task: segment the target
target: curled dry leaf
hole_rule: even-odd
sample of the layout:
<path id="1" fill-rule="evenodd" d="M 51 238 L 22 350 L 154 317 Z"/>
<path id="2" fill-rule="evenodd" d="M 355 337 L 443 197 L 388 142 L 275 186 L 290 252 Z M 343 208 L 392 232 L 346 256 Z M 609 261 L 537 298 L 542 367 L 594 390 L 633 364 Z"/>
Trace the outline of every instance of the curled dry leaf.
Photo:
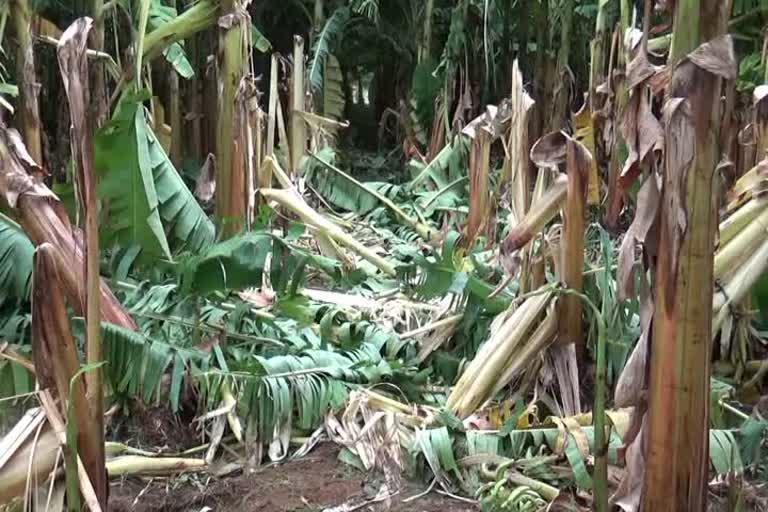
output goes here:
<path id="1" fill-rule="evenodd" d="M 766 98 L 768 98 L 768 85 L 759 85 L 754 89 L 753 94 L 753 106 L 758 106 L 762 104 L 766 103 Z"/>
<path id="2" fill-rule="evenodd" d="M 511 113 L 510 130 L 507 147 L 508 155 L 505 161 L 505 175 L 511 179 L 511 204 L 514 217 L 516 223 L 520 221 L 529 209 L 530 200 L 528 162 L 526 156 L 528 140 L 528 124 L 529 112 L 535 103 L 523 88 L 523 79 L 517 59 L 513 62 L 512 79 Z"/>
<path id="3" fill-rule="evenodd" d="M 739 145 L 743 146 L 752 145 L 756 145 L 756 137 L 754 131 L 754 123 L 749 123 L 739 130 L 737 137 L 737 141 Z"/>
<path id="4" fill-rule="evenodd" d="M 702 44 L 687 56 L 687 59 L 701 69 L 727 80 L 734 80 L 737 76 L 737 71 L 736 59 L 732 39 L 730 35 L 726 34 Z"/>
<path id="5" fill-rule="evenodd" d="M 384 474 L 387 485 L 393 490 L 399 489 L 403 465 L 402 452 L 398 436 L 399 423 L 396 414 L 390 410 L 379 410 L 371 403 L 370 396 L 364 392 L 354 391 L 350 394 L 348 403 L 339 420 L 331 411 L 326 415 L 325 428 L 330 439 L 346 448 L 359 457 L 361 462 L 366 469 L 378 469 Z"/>
<path id="6" fill-rule="evenodd" d="M 753 95 L 753 114 L 752 133 L 755 145 L 754 149 L 756 152 L 755 158 L 759 159 L 764 157 L 768 151 L 768 85 L 762 85 L 755 88 Z"/>
<path id="7" fill-rule="evenodd" d="M 532 147 L 530 153 L 530 158 L 537 166 L 557 169 L 562 164 L 566 161 L 567 141 L 571 138 L 564 132 L 558 131 L 542 136 Z"/>
<path id="8" fill-rule="evenodd" d="M 460 132 L 471 139 L 475 139 L 480 130 L 487 132 L 491 137 L 494 140 L 502 135 L 513 116 L 513 109 L 510 100 L 504 100 L 499 106 L 493 105 L 487 105 L 486 110 L 467 124 Z"/>
<path id="9" fill-rule="evenodd" d="M 3 140 L 0 143 L 0 187 L 0 193 L 4 198 L 10 208 L 16 208 L 19 197 L 23 195 L 31 195 L 58 200 L 55 195 L 43 184 L 37 171 L 41 169 L 30 156 L 21 140 L 21 136 L 15 129 L 2 127 L 4 132 L 0 136 Z"/>
<path id="10" fill-rule="evenodd" d="M 649 234 L 656 224 L 660 205 L 660 192 L 655 174 L 651 174 L 645 181 L 638 192 L 636 213 L 632 223 L 623 239 L 619 252 L 617 276 L 618 280 L 618 291 L 620 299 L 625 299 L 635 294 L 634 279 L 634 270 L 638 261 L 637 254 L 637 245 L 645 246 Z"/>
<path id="11" fill-rule="evenodd" d="M 275 292 L 269 289 L 254 288 L 251 288 L 238 292 L 238 296 L 243 300 L 252 304 L 258 308 L 264 308 L 271 307 L 274 302 Z"/>
<path id="12" fill-rule="evenodd" d="M 655 10 L 660 13 L 666 12 L 670 13 L 674 12 L 676 0 L 656 0 Z"/>
<path id="13" fill-rule="evenodd" d="M 630 62 L 627 67 L 626 78 L 627 83 L 626 84 L 628 89 L 635 89 L 641 85 L 654 75 L 658 70 L 659 68 L 650 63 L 646 53 L 640 51 Z"/>
<path id="14" fill-rule="evenodd" d="M 763 85 L 759 85 L 754 89 L 753 94 L 753 106 L 765 99 L 768 95 L 768 85 L 764 84 Z"/>
<path id="15" fill-rule="evenodd" d="M 24 167 L 27 173 L 39 180 L 48 175 L 31 156 L 23 142 L 21 135 L 15 129 L 9 129 L 7 133 L 7 142 L 15 156 Z"/>
<path id="16" fill-rule="evenodd" d="M 200 170 L 197 180 L 196 179 L 195 195 L 200 201 L 207 202 L 213 199 L 216 187 L 215 171 L 216 167 L 215 157 L 213 153 L 209 153 L 203 165 Z"/>
<path id="17" fill-rule="evenodd" d="M 640 509 L 646 467 L 645 456 L 646 450 L 647 414 L 642 418 L 642 425 L 638 434 L 628 446 L 626 452 L 626 472 L 623 479 L 616 492 L 611 498 L 611 502 L 616 506 L 625 512 L 635 512 Z M 634 414 L 638 414 L 637 410 Z"/>
<path id="18" fill-rule="evenodd" d="M 647 381 L 647 364 L 651 334 L 651 325 L 654 309 L 652 294 L 644 277 L 641 281 L 641 298 L 640 317 L 641 335 L 618 379 L 614 395 L 616 407 L 640 406 L 648 386 Z"/>
<path id="19" fill-rule="evenodd" d="M 94 176 L 92 133 L 87 125 L 89 121 L 88 105 L 89 91 L 88 63 L 86 55 L 88 35 L 93 25 L 93 19 L 86 17 L 78 19 L 69 26 L 64 33 L 58 45 L 57 54 L 62 77 L 69 104 L 72 127 L 72 142 L 73 158 L 77 172 L 77 187 L 80 199 L 85 200 L 87 191 L 93 188 L 92 180 Z"/>
<path id="20" fill-rule="evenodd" d="M 690 103 L 686 98 L 670 98 L 664 106 L 664 122 L 666 129 L 666 168 L 663 200 L 666 207 L 662 210 L 668 213 L 661 221 L 667 226 L 672 250 L 670 263 L 674 277 L 676 273 L 678 256 L 682 242 L 688 227 L 688 215 L 685 203 L 687 176 L 696 155 L 696 133 Z"/>
<path id="21" fill-rule="evenodd" d="M 671 81 L 672 73 L 673 69 L 669 66 L 661 66 L 653 76 L 649 78 L 647 83 L 652 93 L 660 98 L 668 87 Z"/>
<path id="22" fill-rule="evenodd" d="M 629 65 L 627 72 L 627 85 L 631 92 L 630 98 L 619 125 L 620 132 L 627 145 L 629 153 L 621 173 L 620 186 L 623 190 L 627 190 L 634 182 L 640 172 L 639 166 L 649 155 L 653 151 L 662 151 L 664 144 L 663 129 L 652 110 L 652 99 L 649 93 L 649 82 L 659 70 L 649 62 L 646 53 L 639 52 Z"/>

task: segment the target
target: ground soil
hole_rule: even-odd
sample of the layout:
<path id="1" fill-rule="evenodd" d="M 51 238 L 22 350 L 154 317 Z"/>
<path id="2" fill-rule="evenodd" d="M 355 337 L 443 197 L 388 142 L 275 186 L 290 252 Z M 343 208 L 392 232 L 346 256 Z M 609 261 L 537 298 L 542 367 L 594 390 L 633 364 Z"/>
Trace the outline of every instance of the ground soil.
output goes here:
<path id="1" fill-rule="evenodd" d="M 172 413 L 168 406 L 161 406 L 147 407 L 135 402 L 130 409 L 130 413 L 120 413 L 111 418 L 108 425 L 108 440 L 122 442 L 134 448 L 174 453 L 200 444 L 199 435 L 196 429 L 197 424 L 193 424 L 194 411 L 184 409 L 178 414 Z"/>
<path id="2" fill-rule="evenodd" d="M 201 475 L 185 475 L 169 480 L 151 482 L 132 478 L 112 482 L 110 493 L 110 510 L 115 512 L 130 511 L 148 512 L 173 511 L 313 512 L 340 505 L 352 498 L 365 496 L 369 476 L 337 460 L 338 448 L 331 443 L 322 443 L 304 457 L 248 475 L 241 475 L 218 478 Z M 426 485 L 408 482 L 392 501 L 390 510 L 396 512 L 459 512 L 480 510 L 471 505 L 433 492 L 404 504 L 402 499 L 422 493 Z M 364 507 L 357 510 L 375 510 Z"/>

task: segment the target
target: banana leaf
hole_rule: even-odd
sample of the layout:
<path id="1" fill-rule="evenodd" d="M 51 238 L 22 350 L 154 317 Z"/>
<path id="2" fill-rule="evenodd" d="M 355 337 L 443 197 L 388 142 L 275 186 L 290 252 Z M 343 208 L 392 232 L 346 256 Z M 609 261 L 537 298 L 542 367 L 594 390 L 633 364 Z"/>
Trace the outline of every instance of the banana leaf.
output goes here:
<path id="1" fill-rule="evenodd" d="M 19 225 L 4 215 L 0 214 L 0 304 L 6 298 L 11 297 L 21 299 L 27 299 L 29 295 L 32 270 L 32 260 L 34 252 L 34 247 Z"/>
<path id="2" fill-rule="evenodd" d="M 126 246 L 136 242 L 152 256 L 163 256 L 171 260 L 171 249 L 198 252 L 211 245 L 215 237 L 214 225 L 197 202 L 166 154 L 148 122 L 144 107 L 141 102 L 147 96 L 133 96 L 124 98 L 111 121 L 96 135 L 95 146 L 97 167 L 102 174 L 99 192 L 108 208 L 108 220 L 102 226 L 102 235 L 106 243 L 116 242 Z"/>

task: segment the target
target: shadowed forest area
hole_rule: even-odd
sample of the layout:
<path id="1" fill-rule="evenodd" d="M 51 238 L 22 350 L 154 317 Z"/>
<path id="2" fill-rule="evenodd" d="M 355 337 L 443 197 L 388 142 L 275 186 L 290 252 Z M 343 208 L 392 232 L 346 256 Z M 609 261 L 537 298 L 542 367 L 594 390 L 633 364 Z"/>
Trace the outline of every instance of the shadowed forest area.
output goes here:
<path id="1" fill-rule="evenodd" d="M 0 511 L 244 511 L 597 512 L 768 511 L 768 0 L 0 0 Z"/>

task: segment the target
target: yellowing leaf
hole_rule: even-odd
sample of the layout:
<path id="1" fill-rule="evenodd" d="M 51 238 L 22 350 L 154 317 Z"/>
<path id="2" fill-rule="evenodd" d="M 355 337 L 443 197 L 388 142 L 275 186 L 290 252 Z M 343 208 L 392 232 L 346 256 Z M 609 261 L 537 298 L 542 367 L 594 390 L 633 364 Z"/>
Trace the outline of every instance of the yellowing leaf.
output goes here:
<path id="1" fill-rule="evenodd" d="M 517 426 L 518 429 L 526 429 L 539 424 L 538 411 L 538 405 L 532 405 L 521 415 L 518 421 Z"/>
<path id="2" fill-rule="evenodd" d="M 595 155 L 595 140 L 593 127 L 591 117 L 592 114 L 588 107 L 586 100 L 584 106 L 576 113 L 572 116 L 575 129 L 575 138 L 586 147 L 590 154 Z M 600 182 L 597 165 L 597 158 L 593 158 L 589 175 L 588 194 L 587 199 L 589 204 L 598 204 L 600 200 Z"/>

